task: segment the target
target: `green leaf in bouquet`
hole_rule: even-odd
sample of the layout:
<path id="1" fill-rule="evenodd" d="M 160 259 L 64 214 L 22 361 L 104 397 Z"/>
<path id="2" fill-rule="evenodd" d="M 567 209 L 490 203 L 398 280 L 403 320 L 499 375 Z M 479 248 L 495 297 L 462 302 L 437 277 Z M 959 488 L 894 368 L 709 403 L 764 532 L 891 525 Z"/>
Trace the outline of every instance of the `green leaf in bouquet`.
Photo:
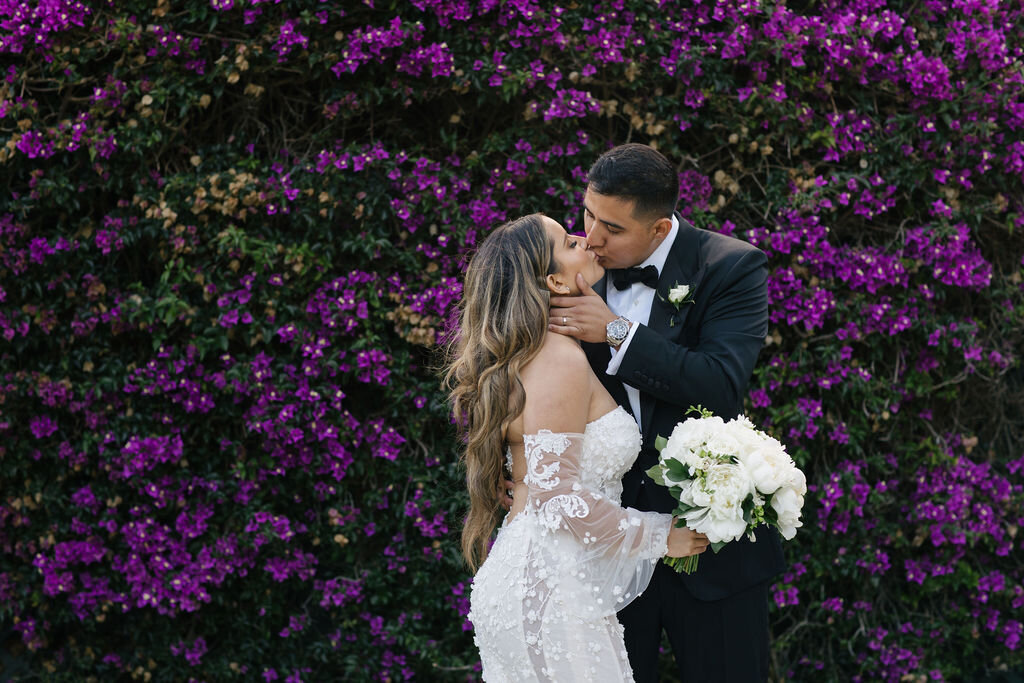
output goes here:
<path id="1" fill-rule="evenodd" d="M 690 478 L 686 464 L 671 459 L 664 462 L 664 466 L 670 479 L 674 481 L 681 481 Z"/>
<path id="2" fill-rule="evenodd" d="M 680 501 L 677 506 L 676 511 L 672 514 L 682 515 L 696 508 L 697 507 Z"/>
<path id="3" fill-rule="evenodd" d="M 663 476 L 662 470 L 660 465 L 655 465 L 647 470 L 646 473 L 654 482 L 662 486 L 667 486 Z"/>
<path id="4" fill-rule="evenodd" d="M 667 444 L 668 439 L 660 435 L 658 435 L 655 440 L 655 447 L 658 452 L 661 452 Z"/>
<path id="5" fill-rule="evenodd" d="M 764 516 L 763 508 L 754 508 L 750 513 L 745 513 L 744 518 L 749 529 L 767 523 Z"/>
<path id="6" fill-rule="evenodd" d="M 755 505 L 752 498 L 747 498 L 743 503 L 742 507 L 744 520 L 748 527 L 754 526 L 765 523 L 765 507 L 762 505 Z"/>
<path id="7" fill-rule="evenodd" d="M 720 542 L 715 542 L 710 544 L 711 550 L 717 554 L 728 542 L 722 541 Z"/>

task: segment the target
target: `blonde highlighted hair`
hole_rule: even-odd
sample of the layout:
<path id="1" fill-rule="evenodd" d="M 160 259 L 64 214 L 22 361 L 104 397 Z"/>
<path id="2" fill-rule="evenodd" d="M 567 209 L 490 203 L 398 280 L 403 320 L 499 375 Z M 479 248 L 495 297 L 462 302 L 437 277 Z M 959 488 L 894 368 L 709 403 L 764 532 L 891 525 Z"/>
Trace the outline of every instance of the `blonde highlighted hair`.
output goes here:
<path id="1" fill-rule="evenodd" d="M 482 243 L 466 269 L 457 331 L 448 348 L 448 361 L 444 379 L 458 429 L 465 443 L 462 459 L 465 468 L 470 507 L 463 526 L 461 547 L 464 557 L 474 573 L 486 557 L 490 538 L 501 516 L 497 490 L 503 478 L 506 427 L 524 410 L 525 394 L 519 372 L 539 352 L 547 332 L 549 293 L 546 276 L 557 271 L 553 243 L 545 228 L 542 214 L 532 214 L 498 226 Z"/>

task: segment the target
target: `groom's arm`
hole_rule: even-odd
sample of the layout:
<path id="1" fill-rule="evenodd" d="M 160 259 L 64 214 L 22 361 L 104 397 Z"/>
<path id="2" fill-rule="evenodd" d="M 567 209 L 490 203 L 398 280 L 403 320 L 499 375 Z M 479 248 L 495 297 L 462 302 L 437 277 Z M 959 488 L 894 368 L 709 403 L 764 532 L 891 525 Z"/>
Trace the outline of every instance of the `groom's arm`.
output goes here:
<path id="1" fill-rule="evenodd" d="M 712 287 L 711 296 L 703 315 L 697 343 L 691 347 L 671 341 L 646 326 L 639 326 L 624 354 L 616 375 L 618 379 L 663 401 L 685 408 L 699 404 L 719 415 L 727 418 L 742 410 L 743 395 L 767 332 L 768 317 L 766 256 L 759 250 L 746 248 L 739 257 L 717 265 L 720 278 L 709 272 L 703 285 Z"/>

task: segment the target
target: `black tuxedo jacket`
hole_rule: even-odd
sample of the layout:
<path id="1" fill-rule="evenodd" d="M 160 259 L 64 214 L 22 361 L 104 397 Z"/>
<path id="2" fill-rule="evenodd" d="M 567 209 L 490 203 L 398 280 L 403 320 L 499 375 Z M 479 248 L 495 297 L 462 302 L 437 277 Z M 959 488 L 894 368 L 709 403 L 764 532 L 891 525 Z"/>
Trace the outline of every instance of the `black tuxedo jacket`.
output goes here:
<path id="1" fill-rule="evenodd" d="M 677 503 L 666 490 L 644 474 L 659 458 L 654 446 L 657 435 L 668 437 L 676 424 L 684 419 L 689 406 L 701 405 L 726 420 L 741 413 L 747 385 L 767 331 L 768 317 L 766 279 L 768 263 L 763 252 L 746 242 L 697 228 L 679 218 L 680 228 L 660 276 L 648 323 L 636 330 L 615 377 L 605 374 L 611 351 L 606 344 L 583 344 L 592 368 L 619 405 L 632 412 L 623 382 L 640 390 L 643 447 L 631 470 L 624 476 L 622 505 L 638 509 L 672 513 Z M 678 575 L 695 599 L 718 600 L 773 577 L 785 568 L 778 533 L 760 526 L 754 544 L 745 538 L 725 545 L 718 554 L 709 550 L 701 555 L 697 572 Z M 668 301 L 669 288 L 689 284 L 694 301 L 677 307 Z M 609 273 L 593 289 L 606 298 Z"/>

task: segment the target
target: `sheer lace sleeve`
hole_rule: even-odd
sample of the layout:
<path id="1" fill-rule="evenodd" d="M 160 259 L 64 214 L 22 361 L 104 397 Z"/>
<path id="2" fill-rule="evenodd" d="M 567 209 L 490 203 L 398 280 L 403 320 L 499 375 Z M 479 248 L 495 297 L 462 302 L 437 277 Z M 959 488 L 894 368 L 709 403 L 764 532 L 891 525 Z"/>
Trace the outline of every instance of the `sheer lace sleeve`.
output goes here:
<path id="1" fill-rule="evenodd" d="M 667 540 L 672 521 L 672 515 L 626 508 L 583 485 L 579 476 L 583 434 L 552 433 L 547 429 L 524 437 L 527 470 L 524 480 L 528 487 L 527 511 L 537 516 L 546 533 L 567 536 L 579 547 L 576 557 L 575 578 L 584 584 L 597 609 L 618 611 L 633 600 L 649 584 L 656 562 L 667 552 Z"/>

